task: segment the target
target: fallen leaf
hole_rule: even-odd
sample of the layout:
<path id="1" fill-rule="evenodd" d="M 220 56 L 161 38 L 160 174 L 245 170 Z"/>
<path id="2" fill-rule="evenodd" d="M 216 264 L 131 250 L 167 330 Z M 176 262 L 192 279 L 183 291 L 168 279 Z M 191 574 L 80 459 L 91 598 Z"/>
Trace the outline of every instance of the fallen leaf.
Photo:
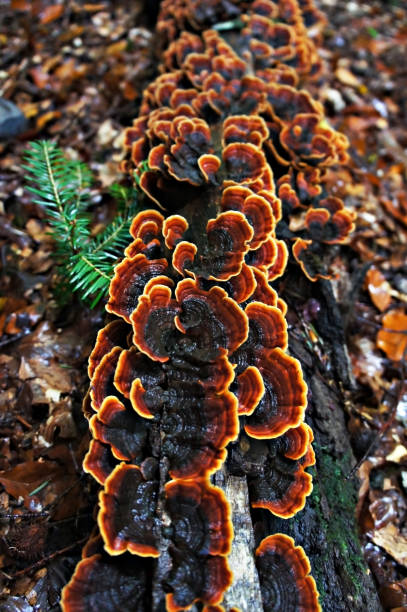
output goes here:
<path id="1" fill-rule="evenodd" d="M 126 99 L 132 101 L 138 96 L 138 92 L 137 91 L 129 81 L 125 81 L 123 90 L 123 94 Z"/>
<path id="2" fill-rule="evenodd" d="M 36 124 L 38 129 L 40 130 L 49 122 L 57 118 L 61 117 L 62 112 L 58 111 L 49 111 L 37 118 Z"/>
<path id="3" fill-rule="evenodd" d="M 11 8 L 14 10 L 26 11 L 30 10 L 31 6 L 31 2 L 28 0 L 12 0 L 11 3 Z"/>
<path id="4" fill-rule="evenodd" d="M 0 474 L 0 482 L 4 487 L 9 495 L 11 495 L 17 499 L 20 497 L 29 497 L 31 493 L 37 489 L 44 483 L 49 482 L 57 476 L 61 477 L 64 472 L 64 468 L 55 462 L 49 461 L 27 461 L 19 464 L 10 470 Z"/>
<path id="5" fill-rule="evenodd" d="M 118 56 L 126 50 L 127 45 L 127 41 L 126 40 L 122 40 L 117 42 L 113 43 L 107 47 L 106 51 L 107 55 L 114 56 Z"/>
<path id="6" fill-rule="evenodd" d="M 41 67 L 35 67 L 31 69 L 30 68 L 29 72 L 33 80 L 35 85 L 40 89 L 42 89 L 46 87 L 49 81 L 49 74 L 48 74 L 44 71 L 43 71 Z"/>
<path id="7" fill-rule="evenodd" d="M 107 8 L 105 4 L 99 3 L 87 3 L 83 5 L 84 10 L 89 12 L 100 11 L 101 11 Z"/>
<path id="8" fill-rule="evenodd" d="M 339 67 L 335 72 L 335 76 L 342 84 L 347 85 L 351 87 L 359 87 L 361 83 L 357 77 L 353 73 L 347 69 L 343 67 Z"/>
<path id="9" fill-rule="evenodd" d="M 379 330 L 376 341 L 377 347 L 383 350 L 389 358 L 398 361 L 404 358 L 407 348 L 407 316 L 402 308 L 395 309 L 384 315 L 382 322 L 382 329 Z"/>
<path id="10" fill-rule="evenodd" d="M 381 547 L 399 563 L 407 568 L 407 538 L 403 535 L 400 532 L 394 524 L 389 524 L 381 529 L 373 531 L 370 535 L 373 542 L 377 545 Z"/>
<path id="11" fill-rule="evenodd" d="M 391 453 L 386 456 L 386 460 L 389 461 L 396 462 L 394 463 L 399 463 L 403 461 L 407 458 L 407 448 L 400 444 L 397 444 Z"/>
<path id="12" fill-rule="evenodd" d="M 58 4 L 56 5 L 52 5 L 48 6 L 43 10 L 41 11 L 40 16 L 40 23 L 45 24 L 50 23 L 61 16 L 64 10 L 64 4 Z"/>
<path id="13" fill-rule="evenodd" d="M 372 301 L 377 308 L 382 312 L 388 308 L 392 299 L 390 294 L 391 290 L 391 286 L 390 285 L 383 275 L 380 270 L 373 266 L 366 273 L 365 283 Z"/>

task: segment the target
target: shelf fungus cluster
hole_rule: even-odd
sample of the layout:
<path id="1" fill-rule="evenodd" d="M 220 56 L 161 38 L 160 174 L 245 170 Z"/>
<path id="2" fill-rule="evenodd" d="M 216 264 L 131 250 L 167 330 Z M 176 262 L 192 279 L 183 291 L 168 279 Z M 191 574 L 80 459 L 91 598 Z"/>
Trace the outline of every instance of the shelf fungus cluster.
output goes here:
<path id="1" fill-rule="evenodd" d="M 100 483 L 98 531 L 84 548 L 83 558 L 62 594 L 64 612 L 101 611 L 188 610 L 195 602 L 207 612 L 225 610 L 222 601 L 233 580 L 228 561 L 233 539 L 230 507 L 223 491 L 211 483 L 211 477 L 223 464 L 247 477 L 251 505 L 287 519 L 303 508 L 313 484 L 306 468 L 314 463 L 311 428 L 304 423 L 307 389 L 299 362 L 287 353 L 286 305 L 270 284 L 284 273 L 290 251 L 310 280 L 328 276 L 323 257 L 324 245 L 341 244 L 352 230 L 353 220 L 341 201 L 326 191 L 326 168 L 346 160 L 346 140 L 325 122 L 322 105 L 300 86 L 319 77 L 321 66 L 312 37 L 324 21 L 309 0 L 254 0 L 163 0 L 157 28 L 164 45 L 161 73 L 144 93 L 138 117 L 124 135 L 128 156 L 122 167 L 133 175 L 149 208 L 135 216 L 131 228 L 132 239 L 111 283 L 107 311 L 116 317 L 100 331 L 89 361 L 90 391 L 83 405 L 93 437 L 83 467 Z M 308 612 L 319 610 L 318 595 L 305 552 L 286 536 L 277 534 L 264 539 L 255 553 L 265 612 Z M 295 233 L 292 229 L 292 218 L 303 220 Z"/>

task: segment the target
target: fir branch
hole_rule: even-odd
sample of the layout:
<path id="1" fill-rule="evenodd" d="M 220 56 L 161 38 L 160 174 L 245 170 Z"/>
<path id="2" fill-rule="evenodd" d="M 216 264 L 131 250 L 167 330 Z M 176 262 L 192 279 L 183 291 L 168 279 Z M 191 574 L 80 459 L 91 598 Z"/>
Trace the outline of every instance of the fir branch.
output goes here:
<path id="1" fill-rule="evenodd" d="M 73 292 L 78 291 L 82 299 L 90 303 L 92 307 L 106 296 L 116 261 L 122 254 L 123 250 L 130 241 L 129 230 L 132 219 L 137 210 L 136 190 L 119 185 L 113 185 L 110 191 L 117 201 L 117 215 L 107 227 L 94 238 L 91 234 L 91 218 L 87 211 L 90 199 L 89 188 L 92 183 L 92 176 L 88 167 L 80 161 L 66 159 L 62 151 L 51 141 L 31 142 L 31 148 L 25 152 L 25 160 L 29 163 L 23 166 L 27 172 L 28 190 L 36 196 L 34 202 L 42 206 L 48 214 L 52 237 L 55 241 L 55 254 L 61 289 L 67 280 Z"/>

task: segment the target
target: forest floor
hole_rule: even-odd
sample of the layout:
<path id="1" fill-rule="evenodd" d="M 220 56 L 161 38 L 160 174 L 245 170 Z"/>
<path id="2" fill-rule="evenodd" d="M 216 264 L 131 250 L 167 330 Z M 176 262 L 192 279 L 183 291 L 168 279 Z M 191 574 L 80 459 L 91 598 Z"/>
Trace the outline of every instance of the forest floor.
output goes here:
<path id="1" fill-rule="evenodd" d="M 0 0 L 1 32 L 0 95 L 18 105 L 28 119 L 28 126 L 18 139 L 0 142 L 0 438 L 0 573 L 2 610 L 26 612 L 57 610 L 61 588 L 68 581 L 92 526 L 97 489 L 81 471 L 81 462 L 89 442 L 86 423 L 80 408 L 87 386 L 86 360 L 105 317 L 102 304 L 90 311 L 75 295 L 63 306 L 55 298 L 55 267 L 46 216 L 25 188 L 24 152 L 31 140 L 54 139 L 67 155 L 88 163 L 95 177 L 90 206 L 95 230 L 109 223 L 115 208 L 108 187 L 118 179 L 122 131 L 136 115 L 142 89 L 156 71 L 149 17 L 142 13 L 142 1 L 51 4 L 45 1 Z M 361 542 L 385 610 L 407 610 L 407 396 L 405 359 L 407 346 L 407 98 L 407 10 L 404 2 L 360 2 L 322 0 L 320 7 L 329 18 L 320 52 L 327 65 L 317 94 L 326 107 L 328 120 L 350 138 L 350 163 L 331 173 L 331 187 L 357 215 L 357 226 L 349 245 L 339 248 L 334 263 L 338 278 L 333 285 L 342 309 L 354 379 L 354 390 L 348 393 L 345 409 L 349 432 L 361 481 L 357 513 Z M 318 337 L 309 339 L 318 351 Z"/>

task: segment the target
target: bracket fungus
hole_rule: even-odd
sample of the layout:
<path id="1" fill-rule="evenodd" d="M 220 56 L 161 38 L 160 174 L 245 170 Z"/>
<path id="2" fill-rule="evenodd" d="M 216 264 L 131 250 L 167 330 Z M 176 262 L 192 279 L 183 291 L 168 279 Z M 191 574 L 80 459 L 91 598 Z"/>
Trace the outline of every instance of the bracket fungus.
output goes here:
<path id="1" fill-rule="evenodd" d="M 353 227 L 353 217 L 327 189 L 326 168 L 346 160 L 347 140 L 326 123 L 322 107 L 303 86 L 319 77 L 321 64 L 310 30 L 315 35 L 324 20 L 310 0 L 162 0 L 157 27 L 163 46 L 161 73 L 144 91 L 138 116 L 124 134 L 127 156 L 121 167 L 136 179 L 145 209 L 131 222 L 131 241 L 112 279 L 107 310 L 117 318 L 100 331 L 89 361 L 90 391 L 83 404 L 93 437 L 83 467 L 100 485 L 97 546 L 89 544 L 70 582 L 63 591 L 62 607 L 65 612 L 165 609 L 174 612 L 188 609 L 197 601 L 206 612 L 224 611 L 223 598 L 233 579 L 228 561 L 233 535 L 230 506 L 223 492 L 210 483 L 209 477 L 225 463 L 230 473 L 247 477 L 251 505 L 287 519 L 303 508 L 313 484 L 306 469 L 315 462 L 312 431 L 304 422 L 307 388 L 299 362 L 287 353 L 286 304 L 270 284 L 284 273 L 291 252 L 309 279 L 328 278 L 324 249 L 345 242 Z M 286 536 L 277 533 L 261 542 L 256 555 L 265 611 L 314 612 L 321 609 L 305 552 Z M 294 215 L 305 217 L 298 232 L 289 228 Z M 158 586 L 149 590 L 153 573 Z"/>
<path id="2" fill-rule="evenodd" d="M 294 610 L 302 611 L 309 610 L 321 611 L 322 609 L 318 603 L 318 595 L 314 579 L 309 575 L 311 568 L 308 560 L 302 547 L 295 546 L 293 538 L 282 534 L 278 534 L 265 538 L 256 550 L 256 561 L 262 586 L 263 605 L 265 612 L 290 612 Z"/>

